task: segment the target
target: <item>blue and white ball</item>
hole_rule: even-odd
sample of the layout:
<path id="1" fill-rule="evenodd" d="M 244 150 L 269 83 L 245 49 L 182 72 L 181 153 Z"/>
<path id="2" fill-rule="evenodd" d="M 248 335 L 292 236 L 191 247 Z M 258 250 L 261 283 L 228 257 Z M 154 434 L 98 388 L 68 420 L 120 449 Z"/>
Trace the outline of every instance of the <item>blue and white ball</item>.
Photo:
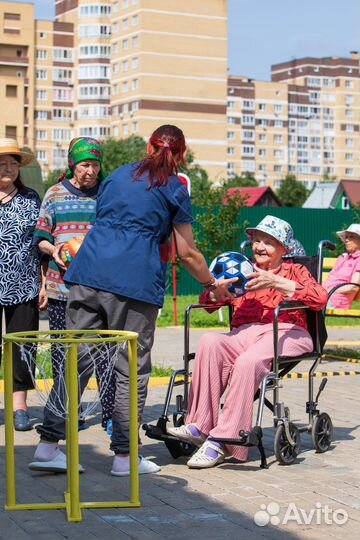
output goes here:
<path id="1" fill-rule="evenodd" d="M 237 277 L 238 281 L 234 283 L 229 287 L 229 291 L 237 296 L 242 296 L 245 292 L 244 287 L 248 280 L 246 277 L 254 271 L 253 266 L 249 259 L 243 255 L 237 252 L 226 252 L 217 256 L 212 262 L 209 269 L 217 279 L 223 278 L 227 279 Z"/>

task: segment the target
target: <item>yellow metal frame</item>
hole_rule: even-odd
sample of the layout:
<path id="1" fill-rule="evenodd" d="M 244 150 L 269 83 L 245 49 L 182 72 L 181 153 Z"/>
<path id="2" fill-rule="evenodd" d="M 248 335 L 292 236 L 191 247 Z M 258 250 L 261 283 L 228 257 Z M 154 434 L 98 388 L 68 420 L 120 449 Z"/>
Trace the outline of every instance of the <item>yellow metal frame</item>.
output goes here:
<path id="1" fill-rule="evenodd" d="M 4 348 L 5 419 L 6 469 L 6 482 L 7 494 L 5 510 L 39 510 L 66 509 L 68 521 L 73 522 L 82 521 L 81 508 L 120 508 L 137 507 L 141 505 L 139 497 L 138 452 L 138 400 L 137 377 L 137 342 L 138 334 L 134 332 L 103 330 L 84 330 L 80 331 L 68 330 L 51 331 L 51 335 L 61 335 L 60 339 L 49 338 L 49 332 L 21 332 L 3 335 Z M 16 487 L 13 407 L 12 399 L 13 385 L 12 343 L 62 343 L 70 345 L 66 358 L 65 376 L 69 399 L 66 423 L 67 455 L 67 490 L 64 495 L 65 502 L 61 503 L 32 503 L 20 504 L 16 502 Z M 130 427 L 130 499 L 126 501 L 80 502 L 79 455 L 78 426 L 78 372 L 77 367 L 78 345 L 82 343 L 118 343 L 128 341 L 129 371 Z M 91 338 L 95 333 L 103 337 Z"/>

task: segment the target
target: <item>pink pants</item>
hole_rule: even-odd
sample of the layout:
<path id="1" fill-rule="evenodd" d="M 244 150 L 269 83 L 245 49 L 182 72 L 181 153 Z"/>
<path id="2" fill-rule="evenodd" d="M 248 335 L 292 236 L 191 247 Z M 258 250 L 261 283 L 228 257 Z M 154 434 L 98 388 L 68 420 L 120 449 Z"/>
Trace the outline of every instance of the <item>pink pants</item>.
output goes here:
<path id="1" fill-rule="evenodd" d="M 271 370 L 274 350 L 273 345 L 273 325 L 257 323 L 244 325 L 226 334 L 208 333 L 202 336 L 196 356 L 189 401 L 189 409 L 186 419 L 187 424 L 195 424 L 200 431 L 212 437 L 227 438 L 239 438 L 240 429 L 247 431 L 252 429 L 253 398 L 263 379 Z M 294 357 L 313 350 L 312 338 L 303 327 L 287 323 L 279 323 L 279 355 Z M 226 451 L 239 461 L 246 461 L 248 454 L 248 448 L 240 446 L 226 445 Z M 223 409 L 219 415 L 220 399 L 227 388 L 227 392 Z"/>

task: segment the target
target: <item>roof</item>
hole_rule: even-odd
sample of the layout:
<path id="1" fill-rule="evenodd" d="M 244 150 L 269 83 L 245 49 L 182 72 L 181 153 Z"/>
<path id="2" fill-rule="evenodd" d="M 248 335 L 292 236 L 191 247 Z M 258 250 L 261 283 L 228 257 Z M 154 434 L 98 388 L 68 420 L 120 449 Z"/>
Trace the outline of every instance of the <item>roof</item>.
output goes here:
<path id="1" fill-rule="evenodd" d="M 352 180 L 341 180 L 340 183 L 341 186 L 345 192 L 352 206 L 359 206 L 360 204 L 360 181 Z"/>
<path id="2" fill-rule="evenodd" d="M 252 207 L 256 205 L 267 192 L 271 195 L 274 200 L 280 205 L 282 205 L 280 201 L 272 190 L 268 185 L 263 187 L 233 187 L 228 189 L 228 195 L 233 196 L 238 193 L 242 198 L 246 199 L 244 202 L 244 206 Z"/>
<path id="3" fill-rule="evenodd" d="M 334 196 L 339 185 L 335 182 L 328 183 L 322 182 L 317 184 L 303 205 L 303 208 L 314 208 L 327 209 L 331 207 Z"/>

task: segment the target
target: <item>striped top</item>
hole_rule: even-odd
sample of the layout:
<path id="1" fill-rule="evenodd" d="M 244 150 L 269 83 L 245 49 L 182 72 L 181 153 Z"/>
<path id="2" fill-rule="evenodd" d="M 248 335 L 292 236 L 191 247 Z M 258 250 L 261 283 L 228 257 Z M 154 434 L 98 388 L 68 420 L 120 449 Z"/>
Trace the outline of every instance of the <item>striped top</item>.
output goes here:
<path id="1" fill-rule="evenodd" d="M 47 240 L 55 246 L 68 241 L 74 237 L 85 234 L 90 230 L 95 220 L 96 208 L 96 199 L 99 183 L 93 188 L 86 190 L 81 190 L 75 187 L 69 180 L 66 179 L 61 182 L 51 187 L 46 193 L 42 203 L 34 237 L 37 243 L 42 240 Z M 51 258 L 46 278 L 46 285 L 48 297 L 54 299 L 62 301 L 66 301 L 68 296 L 68 289 L 63 280 L 64 273 Z"/>

